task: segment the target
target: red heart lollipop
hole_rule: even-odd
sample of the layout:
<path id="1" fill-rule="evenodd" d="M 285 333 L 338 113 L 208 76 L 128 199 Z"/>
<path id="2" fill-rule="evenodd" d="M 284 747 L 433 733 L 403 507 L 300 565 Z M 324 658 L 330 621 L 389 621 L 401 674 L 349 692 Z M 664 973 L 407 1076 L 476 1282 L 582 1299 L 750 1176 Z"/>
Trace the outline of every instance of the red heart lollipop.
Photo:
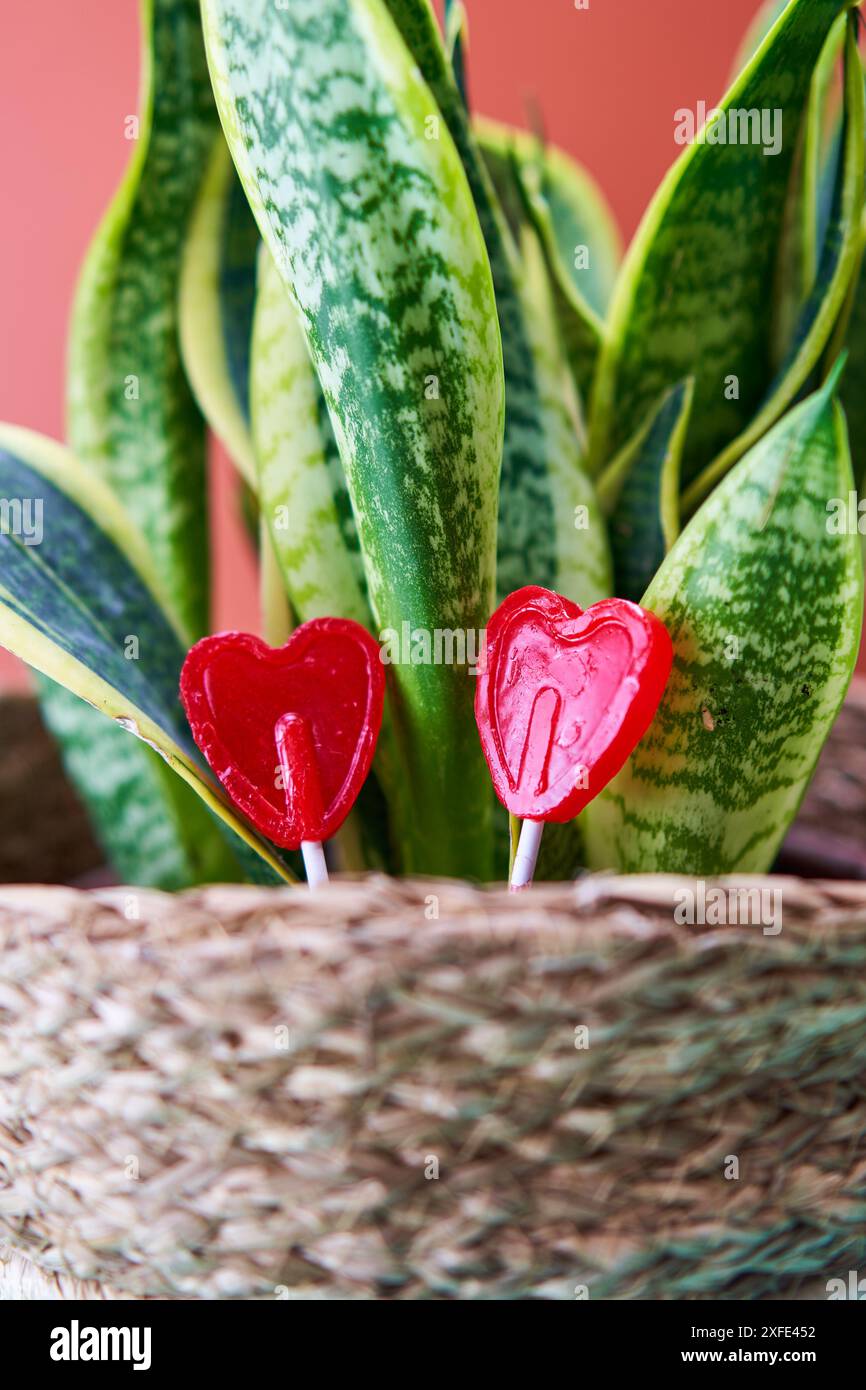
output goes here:
<path id="1" fill-rule="evenodd" d="M 511 813 L 525 820 L 565 822 L 575 817 L 619 771 L 652 722 L 671 670 L 672 646 L 668 631 L 657 617 L 630 602 L 616 598 L 600 601 L 586 611 L 551 591 L 532 586 L 512 593 L 492 615 L 487 628 L 486 654 L 476 693 L 475 712 L 483 749 L 498 797 Z"/>
<path id="2" fill-rule="evenodd" d="M 377 643 L 363 627 L 349 620 L 322 617 L 301 625 L 282 648 L 273 649 L 251 634 L 227 632 L 202 639 L 188 653 L 181 673 L 180 694 L 195 740 L 234 803 L 274 843 L 290 849 L 331 837 L 344 821 L 369 771 L 381 723 L 384 697 L 384 672 Z"/>

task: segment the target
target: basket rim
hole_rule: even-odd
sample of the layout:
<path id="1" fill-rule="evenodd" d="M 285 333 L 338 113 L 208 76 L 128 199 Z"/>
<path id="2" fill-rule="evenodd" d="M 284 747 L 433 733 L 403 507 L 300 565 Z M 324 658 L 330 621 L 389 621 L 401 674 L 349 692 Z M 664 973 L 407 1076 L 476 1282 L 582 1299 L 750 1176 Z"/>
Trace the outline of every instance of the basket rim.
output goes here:
<path id="1" fill-rule="evenodd" d="M 730 875 L 706 879 L 667 874 L 625 875 L 589 874 L 573 881 L 539 883 L 516 895 L 503 884 L 475 884 L 462 880 L 431 878 L 395 878 L 379 873 L 335 875 L 313 894 L 303 885 L 214 884 L 173 893 L 127 885 L 88 888 L 35 884 L 0 885 L 0 941 L 21 926 L 33 945 L 57 939 L 70 927 L 81 928 L 97 950 L 100 939 L 154 933 L 162 940 L 184 921 L 198 936 L 209 927 L 235 935 L 249 918 L 260 924 L 274 914 L 286 918 L 290 930 L 326 926 L 331 932 L 370 938 L 391 936 L 411 918 L 411 935 L 426 938 L 460 935 L 470 939 L 489 934 L 493 922 L 513 936 L 544 932 L 552 919 L 572 921 L 578 930 L 591 924 L 595 932 L 658 934 L 693 942 L 699 934 L 693 924 L 681 924 L 673 915 L 684 889 L 698 889 L 705 899 L 716 888 L 735 901 L 738 894 L 775 893 L 784 912 L 785 932 L 832 934 L 866 927 L 866 882 L 858 880 L 809 879 L 788 875 Z M 729 937 L 736 930 L 755 935 L 748 923 L 709 920 L 699 926 L 703 935 L 716 926 Z M 420 915 L 428 904 L 435 904 L 435 913 Z M 776 934 L 764 933 L 764 941 L 776 940 Z"/>

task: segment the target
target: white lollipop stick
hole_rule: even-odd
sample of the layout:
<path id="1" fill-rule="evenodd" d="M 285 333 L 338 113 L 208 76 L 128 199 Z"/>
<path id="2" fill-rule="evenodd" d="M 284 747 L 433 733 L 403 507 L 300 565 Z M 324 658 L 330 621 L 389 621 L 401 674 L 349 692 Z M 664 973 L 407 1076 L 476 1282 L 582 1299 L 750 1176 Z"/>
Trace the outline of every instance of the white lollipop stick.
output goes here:
<path id="1" fill-rule="evenodd" d="M 308 886 L 311 891 L 329 882 L 329 876 L 322 843 L 317 841 L 302 841 L 301 850 L 306 873 Z"/>
<path id="2" fill-rule="evenodd" d="M 523 820 L 510 880 L 510 891 L 515 892 L 520 891 L 531 884 L 535 870 L 545 823 L 541 821 Z"/>

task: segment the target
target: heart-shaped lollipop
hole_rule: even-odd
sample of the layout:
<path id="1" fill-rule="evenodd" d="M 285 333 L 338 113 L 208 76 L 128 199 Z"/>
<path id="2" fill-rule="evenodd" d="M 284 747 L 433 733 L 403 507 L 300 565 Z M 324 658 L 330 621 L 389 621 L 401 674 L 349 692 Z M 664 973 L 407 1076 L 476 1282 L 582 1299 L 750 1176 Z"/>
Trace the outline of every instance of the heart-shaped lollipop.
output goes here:
<path id="1" fill-rule="evenodd" d="M 333 836 L 347 816 L 370 769 L 382 718 L 385 677 L 378 645 L 365 629 L 350 620 L 322 617 L 299 626 L 284 646 L 275 650 L 253 635 L 231 631 L 202 639 L 188 653 L 181 673 L 180 694 L 195 740 L 234 803 L 274 843 L 292 850 Z"/>
<path id="2" fill-rule="evenodd" d="M 585 610 L 551 591 L 532 586 L 514 592 L 499 607 L 488 622 L 485 656 L 476 691 L 475 713 L 484 752 L 498 798 L 512 814 L 527 822 L 568 821 L 576 816 L 619 771 L 652 722 L 672 665 L 672 644 L 665 626 L 652 614 L 625 599 L 606 599 Z M 537 854 L 541 825 L 528 834 Z"/>

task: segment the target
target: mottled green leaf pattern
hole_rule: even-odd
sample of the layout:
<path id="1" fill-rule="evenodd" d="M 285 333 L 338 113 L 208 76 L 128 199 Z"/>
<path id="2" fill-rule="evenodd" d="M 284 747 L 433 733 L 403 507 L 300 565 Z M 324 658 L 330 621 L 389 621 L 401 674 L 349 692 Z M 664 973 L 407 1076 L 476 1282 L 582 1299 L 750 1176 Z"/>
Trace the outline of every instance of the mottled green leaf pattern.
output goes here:
<path id="1" fill-rule="evenodd" d="M 556 240 L 556 234 L 549 205 L 540 192 L 537 182 L 538 170 L 529 165 L 523 173 L 523 183 L 532 217 L 547 257 L 560 327 L 571 372 L 584 400 L 590 397 L 604 335 L 603 323 L 584 299 L 563 264 Z"/>
<path id="2" fill-rule="evenodd" d="M 90 248 L 78 286 L 69 342 L 68 422 L 71 441 L 89 465 L 111 480 L 123 495 L 149 539 L 170 596 L 190 635 L 207 627 L 208 564 L 204 429 L 181 370 L 177 336 L 177 289 L 185 226 L 210 144 L 218 127 L 207 75 L 196 0 L 142 0 L 142 97 L 128 170 Z M 208 819 L 203 820 L 196 798 L 145 745 L 125 737 L 63 687 L 40 682 L 42 710 L 117 872 L 126 880 L 171 888 L 235 873 Z"/>
<path id="3" fill-rule="evenodd" d="M 669 391 L 634 440 L 627 445 L 600 481 L 599 492 L 603 505 L 608 502 L 613 513 L 609 524 L 615 576 L 615 592 L 619 596 L 638 603 L 679 533 L 679 483 L 681 454 L 692 404 L 693 384 L 692 378 Z"/>
<path id="4" fill-rule="evenodd" d="M 737 143 L 693 143 L 687 147 L 662 184 L 627 255 L 610 310 L 609 335 L 596 378 L 591 423 L 591 453 L 594 469 L 601 469 L 632 436 L 662 392 L 692 373 L 695 377 L 695 403 L 683 458 L 683 479 L 688 483 L 752 424 L 772 384 L 771 325 L 767 309 L 798 136 L 808 100 L 813 71 L 834 21 L 847 7 L 846 0 L 792 0 L 777 26 L 721 104 L 727 133 L 731 111 L 767 113 L 768 127 L 756 142 L 753 118 L 736 119 Z M 781 111 L 781 146 L 776 154 L 764 153 L 773 147 L 773 112 Z M 804 382 L 789 374 L 780 411 Z M 680 132 L 688 138 L 688 122 L 681 117 Z"/>
<path id="5" fill-rule="evenodd" d="M 693 482 L 683 493 L 683 510 L 688 514 L 708 493 L 710 489 L 745 450 L 752 445 L 781 414 L 807 381 L 819 362 L 843 308 L 858 261 L 861 221 L 864 198 L 864 145 L 866 141 L 863 76 L 853 26 L 848 31 L 846 51 L 846 92 L 844 154 L 839 170 L 831 219 L 825 238 L 817 279 L 801 312 L 787 354 L 758 411 L 746 429 Z"/>
<path id="6" fill-rule="evenodd" d="M 853 482 L 844 419 L 832 396 L 834 381 L 794 409 L 732 470 L 686 528 L 646 592 L 642 603 L 664 621 L 675 645 L 674 669 L 654 723 L 621 774 L 589 806 L 581 818 L 591 866 L 631 872 L 672 872 L 701 875 L 767 871 L 793 817 L 844 696 L 857 656 L 863 609 L 863 571 L 856 525 L 834 528 L 834 499 L 846 507 Z"/>
<path id="7" fill-rule="evenodd" d="M 541 245 L 532 228 L 525 228 L 521 240 L 522 271 L 520 289 L 529 348 L 534 362 L 541 437 L 546 453 L 550 492 L 555 501 L 553 511 L 554 567 L 549 586 L 585 608 L 611 593 L 612 575 L 607 531 L 594 486 L 583 468 L 583 428 L 578 404 L 561 349 L 558 321 Z M 516 495 L 506 498 L 514 511 L 508 519 L 508 533 L 515 541 L 512 564 L 505 563 L 500 542 L 499 598 L 528 582 L 527 578 L 547 568 L 536 554 L 543 542 L 537 535 L 538 514 Z M 503 518 L 504 496 L 500 505 L 500 526 Z"/>
<path id="8" fill-rule="evenodd" d="M 202 413 L 233 459 L 242 477 L 241 507 L 243 519 L 260 558 L 261 635 L 273 645 L 283 645 L 293 626 L 282 571 L 272 545 L 270 526 L 258 516 L 258 472 L 251 433 L 251 360 L 253 325 L 257 288 L 257 262 L 262 240 L 220 129 L 191 220 L 183 260 L 180 291 L 180 329 L 184 366 Z"/>
<path id="9" fill-rule="evenodd" d="M 604 317 L 618 275 L 622 253 L 621 237 L 612 213 L 600 188 L 586 171 L 559 148 L 524 131 L 485 118 L 475 117 L 473 125 L 485 158 L 492 171 L 503 170 L 510 164 L 515 165 L 517 177 L 525 183 L 531 170 L 535 193 L 547 207 L 552 235 L 551 252 L 579 295 L 600 318 Z"/>
<path id="10" fill-rule="evenodd" d="M 504 397 L 501 349 L 489 263 L 463 168 L 447 130 L 429 140 L 424 129 L 437 104 L 414 68 L 384 4 L 377 0 L 297 0 L 285 11 L 261 0 L 205 0 L 203 11 L 212 80 L 229 145 L 266 243 L 297 303 L 333 422 L 357 521 L 372 608 L 380 629 L 481 629 L 492 604 L 497 496 Z M 473 682 L 461 665 L 401 663 L 392 667 L 392 707 L 415 814 L 408 867 L 484 876 L 490 869 L 491 843 L 489 785 L 472 716 Z"/>
<path id="11" fill-rule="evenodd" d="M 323 394 L 295 308 L 267 248 L 261 250 L 252 347 L 252 417 L 260 504 L 294 609 L 302 621 L 329 615 L 346 617 L 373 629 L 358 536 L 339 452 Z"/>
<path id="12" fill-rule="evenodd" d="M 866 329 L 864 179 L 866 103 L 853 0 L 769 0 L 745 38 L 744 70 L 702 132 L 674 114 L 683 151 L 657 193 L 621 268 L 619 238 L 599 189 L 574 162 L 537 135 L 469 117 L 466 86 L 467 16 L 462 0 L 445 0 L 443 40 L 430 0 L 142 0 L 142 105 L 125 178 L 89 249 L 76 296 L 69 357 L 70 452 L 30 432 L 0 426 L 0 495 L 39 500 L 39 540 L 5 522 L 0 535 L 0 639 L 40 672 L 44 712 L 118 871 L 127 880 L 173 888 L 218 878 L 286 879 L 293 864 L 235 814 L 195 747 L 177 695 L 184 648 L 209 626 L 205 419 L 237 463 L 248 525 L 261 562 L 262 632 L 280 644 L 296 618 L 348 615 L 382 639 L 389 691 L 375 767 L 335 847 L 339 864 L 482 878 L 506 872 L 508 816 L 496 814 L 473 719 L 474 664 L 492 604 L 525 583 L 545 584 L 586 607 L 612 590 L 659 613 L 675 642 L 674 670 L 654 723 L 623 770 L 574 824 L 547 828 L 537 877 L 594 868 L 710 875 L 768 869 L 797 807 L 851 676 L 862 624 L 863 558 L 843 401 L 848 405 L 857 473 L 866 472 Z"/>
<path id="13" fill-rule="evenodd" d="M 838 211 L 837 182 L 839 159 L 835 160 L 829 187 L 824 184 L 826 165 L 826 126 L 829 95 L 845 44 L 848 19 L 843 13 L 831 30 L 812 78 L 806 118 L 802 125 L 781 235 L 773 300 L 773 319 L 772 360 L 777 369 L 781 366 L 797 333 L 804 305 L 814 287 L 834 203 Z M 837 157 L 841 149 L 841 138 L 836 148 Z"/>
<path id="14" fill-rule="evenodd" d="M 526 200 L 513 182 L 497 185 L 495 167 L 491 171 L 466 119 L 465 102 L 454 88 L 427 0 L 388 0 L 389 8 L 438 105 L 464 164 L 490 257 L 502 337 L 506 392 L 505 431 L 500 489 L 497 555 L 497 595 L 500 599 L 527 582 L 543 583 L 585 606 L 610 593 L 611 573 L 606 531 L 592 485 L 584 470 L 585 434 L 580 405 L 569 382 L 564 345 L 538 240 L 523 214 Z M 579 856 L 574 826 L 553 830 L 537 872 L 540 877 L 576 863 Z M 506 820 L 497 807 L 496 874 L 503 877 L 506 863 Z"/>
<path id="15" fill-rule="evenodd" d="M 563 345 L 536 242 L 524 225 L 508 225 L 450 72 L 428 0 L 387 0 L 388 6 L 437 103 L 461 157 L 473 195 L 490 258 L 501 329 L 506 392 L 505 429 L 501 475 L 497 556 L 497 591 L 500 599 L 525 583 L 537 583 L 556 590 L 584 605 L 607 593 L 610 581 L 608 549 L 592 486 L 583 469 L 584 437 L 579 405 L 569 390 Z"/>
<path id="16" fill-rule="evenodd" d="M 251 379 L 252 424 L 261 511 L 268 533 L 267 553 L 273 555 L 294 610 L 301 622 L 328 615 L 350 618 L 376 633 L 348 488 L 328 410 L 296 311 L 267 248 L 261 247 L 252 342 Z M 363 849 L 374 855 L 373 863 L 382 864 L 389 852 L 386 807 L 377 779 L 384 781 L 392 809 L 404 801 L 390 711 L 386 708 L 373 772 L 358 801 L 357 855 Z M 352 823 L 340 836 L 345 853 L 352 849 Z"/>
<path id="17" fill-rule="evenodd" d="M 622 254 L 620 234 L 610 209 L 598 186 L 582 168 L 556 147 L 546 144 L 531 162 L 539 177 L 538 191 L 549 207 L 553 239 L 562 268 L 569 276 L 575 290 L 597 315 L 604 317 L 618 275 Z"/>
<path id="18" fill-rule="evenodd" d="M 619 257 L 619 237 L 603 200 L 589 177 L 561 152 L 526 134 L 488 121 L 475 122 L 489 168 L 514 221 L 518 226 L 528 214 L 542 242 L 548 267 L 563 343 L 571 371 L 583 399 L 589 399 L 605 329 L 602 318 L 616 275 Z"/>
<path id="19" fill-rule="evenodd" d="M 177 309 L 180 264 L 189 217 L 218 126 L 208 79 L 197 0 L 143 0 L 144 87 L 138 139 L 125 178 L 91 245 L 77 288 L 69 345 L 68 424 L 71 446 L 87 465 L 98 468 L 112 483 L 148 540 L 173 603 L 188 631 L 200 635 L 208 626 L 208 554 L 204 426 L 181 369 Z"/>

